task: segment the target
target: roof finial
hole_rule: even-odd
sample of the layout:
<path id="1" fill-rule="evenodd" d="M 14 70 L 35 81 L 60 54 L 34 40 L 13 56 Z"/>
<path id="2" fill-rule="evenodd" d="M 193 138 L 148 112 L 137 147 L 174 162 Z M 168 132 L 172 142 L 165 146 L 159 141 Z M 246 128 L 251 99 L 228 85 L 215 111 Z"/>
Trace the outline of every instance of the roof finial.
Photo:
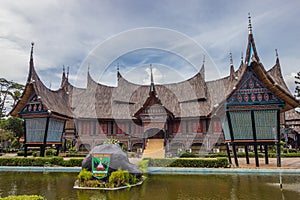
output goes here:
<path id="1" fill-rule="evenodd" d="M 205 62 L 205 54 L 203 54 L 203 66 Z"/>
<path id="2" fill-rule="evenodd" d="M 34 42 L 31 42 L 31 52 L 30 59 L 33 60 L 33 52 Z"/>
<path id="3" fill-rule="evenodd" d="M 151 84 L 155 83 L 154 82 L 153 75 L 152 67 L 152 64 L 150 64 L 150 71 L 151 75 L 150 73 L 151 79 Z"/>
<path id="4" fill-rule="evenodd" d="M 252 29 L 251 16 L 249 11 L 248 15 L 248 19 L 249 21 L 248 28 L 249 34 L 252 34 Z"/>
<path id="5" fill-rule="evenodd" d="M 241 50 L 241 64 L 243 64 L 243 52 Z"/>
<path id="6" fill-rule="evenodd" d="M 67 69 L 67 73 L 66 78 L 68 79 L 69 74 L 69 70 L 70 68 L 68 65 Z"/>
<path id="7" fill-rule="evenodd" d="M 90 63 L 88 63 L 88 74 L 90 71 Z"/>
<path id="8" fill-rule="evenodd" d="M 232 53 L 231 50 L 229 54 L 230 58 L 230 66 L 234 66 L 233 65 Z"/>
<path id="9" fill-rule="evenodd" d="M 275 51 L 277 60 L 279 56 L 278 57 L 278 52 L 276 48 Z"/>
<path id="10" fill-rule="evenodd" d="M 119 72 L 119 63 L 117 63 L 117 72 Z"/>
<path id="11" fill-rule="evenodd" d="M 65 65 L 63 65 L 63 74 L 65 74 Z"/>
<path id="12" fill-rule="evenodd" d="M 155 95 L 155 88 L 153 74 L 152 68 L 152 64 L 150 64 L 150 77 L 151 81 L 150 88 L 150 93 L 154 93 Z"/>

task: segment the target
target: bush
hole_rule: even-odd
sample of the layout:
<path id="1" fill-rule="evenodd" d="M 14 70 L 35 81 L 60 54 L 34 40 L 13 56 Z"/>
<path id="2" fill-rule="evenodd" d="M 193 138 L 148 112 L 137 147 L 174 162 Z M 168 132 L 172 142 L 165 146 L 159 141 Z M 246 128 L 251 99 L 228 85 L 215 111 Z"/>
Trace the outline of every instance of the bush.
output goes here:
<path id="1" fill-rule="evenodd" d="M 139 167 L 142 171 L 144 173 L 148 172 L 147 171 L 146 168 L 148 167 L 149 161 L 148 159 L 145 159 L 137 163 Z"/>
<path id="2" fill-rule="evenodd" d="M 149 167 L 187 167 L 206 168 L 217 168 L 224 167 L 222 168 L 228 167 L 229 163 L 227 158 L 180 158 L 178 159 L 149 159 Z"/>
<path id="3" fill-rule="evenodd" d="M 10 196 L 2 198 L 0 198 L 0 200 L 46 200 L 44 197 L 35 195 L 22 195 L 18 196 Z"/>
<path id="4" fill-rule="evenodd" d="M 55 156 L 57 152 L 57 150 L 53 149 L 46 149 L 45 152 L 46 156 Z"/>
<path id="5" fill-rule="evenodd" d="M 81 170 L 78 176 L 79 182 L 81 187 L 82 186 L 86 186 L 87 181 L 91 179 L 92 177 L 92 172 L 91 172 L 86 169 L 82 169 L 84 170 Z"/>
<path id="6" fill-rule="evenodd" d="M 70 167 L 81 166 L 83 159 L 77 159 L 63 160 L 63 158 L 61 157 L 53 157 L 49 158 L 39 157 L 37 158 L 0 158 L 0 166 L 47 166 L 52 165 L 65 166 Z"/>
<path id="7" fill-rule="evenodd" d="M 193 153 L 187 152 L 181 152 L 179 156 L 181 158 L 194 158 L 199 157 L 199 156 Z"/>
<path id="8" fill-rule="evenodd" d="M 119 169 L 116 171 L 112 172 L 110 176 L 109 177 L 109 186 L 113 188 L 116 187 L 124 186 L 130 184 L 130 175 L 128 171 L 129 170 L 123 170 Z"/>
<path id="9" fill-rule="evenodd" d="M 280 157 L 300 157 L 300 153 L 284 153 L 280 155 L 282 156 Z"/>

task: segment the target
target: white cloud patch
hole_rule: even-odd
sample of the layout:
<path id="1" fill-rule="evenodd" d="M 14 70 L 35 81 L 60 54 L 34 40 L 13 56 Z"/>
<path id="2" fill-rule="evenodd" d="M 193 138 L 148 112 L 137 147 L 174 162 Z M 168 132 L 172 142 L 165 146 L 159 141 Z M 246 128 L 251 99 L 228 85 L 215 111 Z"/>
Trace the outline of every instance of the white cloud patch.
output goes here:
<path id="1" fill-rule="evenodd" d="M 254 36 L 258 52 L 262 62 L 267 69 L 273 66 L 275 62 L 275 56 L 274 49 L 278 47 L 284 76 L 291 90 L 293 87 L 291 74 L 299 71 L 299 51 L 300 45 L 297 41 L 300 34 L 300 14 L 298 10 L 300 2 L 296 1 L 289 2 L 268 0 L 264 1 L 255 0 L 249 1 L 191 1 L 187 3 L 183 1 L 170 1 L 166 0 L 157 2 L 147 1 L 108 1 L 48 0 L 42 1 L 30 0 L 22 2 L 14 0 L 2 0 L 0 8 L 0 48 L 1 76 L 21 83 L 25 83 L 28 71 L 28 65 L 31 41 L 35 41 L 34 54 L 35 68 L 47 86 L 51 83 L 53 89 L 58 88 L 60 84 L 60 75 L 63 65 L 70 66 L 70 80 L 73 84 L 85 87 L 87 70 L 89 64 L 91 74 L 94 79 L 109 85 L 116 85 L 116 66 L 111 66 L 112 62 L 121 56 L 135 49 L 153 47 L 169 51 L 187 60 L 193 65 L 194 69 L 181 65 L 176 65 L 177 59 L 167 60 L 170 58 L 161 59 L 154 68 L 162 75 L 154 74 L 158 82 L 176 82 L 175 78 L 184 79 L 191 77 L 201 67 L 204 53 L 206 56 L 205 68 L 207 80 L 217 79 L 229 74 L 229 51 L 233 53 L 234 63 L 237 69 L 240 62 L 241 51 L 245 53 L 247 41 L 247 13 L 251 11 Z M 149 67 L 149 62 L 154 60 L 144 55 L 142 60 L 129 66 L 125 63 L 120 62 L 120 72 L 132 82 L 142 82 L 147 79 L 147 74 L 144 70 Z M 161 31 L 154 29 L 143 30 L 142 27 L 162 27 Z M 178 34 L 170 35 L 167 30 L 172 30 Z M 135 30 L 135 34 L 130 34 L 132 30 Z M 133 72 L 139 73 L 137 77 Z"/>

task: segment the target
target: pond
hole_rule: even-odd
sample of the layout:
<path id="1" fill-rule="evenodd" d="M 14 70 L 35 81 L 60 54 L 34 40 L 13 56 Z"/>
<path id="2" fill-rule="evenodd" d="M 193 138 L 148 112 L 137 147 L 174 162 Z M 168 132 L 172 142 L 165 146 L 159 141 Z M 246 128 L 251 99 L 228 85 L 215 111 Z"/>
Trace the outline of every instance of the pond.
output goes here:
<path id="1" fill-rule="evenodd" d="M 251 174 L 237 175 L 156 175 L 148 175 L 148 177 L 142 186 L 135 187 L 128 189 L 117 191 L 104 191 L 76 190 L 72 188 L 77 175 L 77 173 L 53 173 L 21 172 L 0 172 L 0 197 L 4 197 L 9 195 L 32 194 L 36 194 L 44 196 L 49 200 L 54 200 L 58 199 L 71 200 L 77 199 L 84 200 L 94 200 L 98 199 L 109 200 L 154 200 L 158 199 L 171 200 L 198 200 L 241 199 L 262 199 L 266 200 L 270 199 L 274 200 L 279 199 L 300 199 L 300 175 L 285 175 L 282 177 L 283 183 L 283 191 L 279 186 L 279 175 L 255 175 Z"/>

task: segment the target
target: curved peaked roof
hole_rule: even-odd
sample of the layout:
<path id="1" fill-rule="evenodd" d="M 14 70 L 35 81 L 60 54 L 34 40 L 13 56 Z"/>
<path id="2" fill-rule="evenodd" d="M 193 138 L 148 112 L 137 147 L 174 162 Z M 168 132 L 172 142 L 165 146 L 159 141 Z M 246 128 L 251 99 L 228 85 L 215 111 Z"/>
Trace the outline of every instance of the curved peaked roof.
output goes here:
<path id="1" fill-rule="evenodd" d="M 117 73 L 118 83 L 117 87 L 112 87 L 95 82 L 88 72 L 87 77 L 87 88 L 78 88 L 69 83 L 68 79 L 63 72 L 61 87 L 58 91 L 49 90 L 41 81 L 35 70 L 33 60 L 33 47 L 32 45 L 29 67 L 29 73 L 25 89 L 22 95 L 21 99 L 13 109 L 10 114 L 16 117 L 28 102 L 33 95 L 37 95 L 46 108 L 52 112 L 64 116 L 78 118 L 124 119 L 132 119 L 136 113 L 140 110 L 150 95 L 150 86 L 140 85 L 130 82 L 123 77 L 119 72 Z M 268 89 L 281 99 L 285 101 L 285 105 L 283 111 L 299 106 L 299 103 L 290 93 L 283 79 L 279 60 L 277 57 L 276 64 L 267 72 L 260 62 L 257 53 L 252 32 L 252 28 L 250 23 L 247 50 L 245 58 L 245 62 L 241 62 L 239 67 L 235 72 L 232 61 L 230 65 L 230 75 L 217 80 L 205 82 L 204 75 L 204 64 L 199 72 L 189 79 L 181 82 L 160 85 L 155 83 L 155 97 L 159 99 L 161 104 L 175 117 L 207 117 L 217 110 L 221 109 L 226 100 L 235 90 L 247 70 L 251 67 L 255 73 Z M 154 84 L 153 80 L 150 84 Z"/>
<path id="2" fill-rule="evenodd" d="M 17 105 L 14 107 L 10 113 L 10 115 L 14 116 L 18 116 L 18 114 L 24 107 L 33 96 L 34 95 L 38 96 L 45 108 L 53 113 L 63 116 L 68 117 L 72 117 L 73 115 L 69 105 L 69 99 L 68 95 L 62 88 L 56 91 L 51 90 L 46 87 L 42 82 L 36 72 L 34 67 L 33 58 L 33 42 L 32 44 L 31 53 L 29 65 L 29 74 L 28 76 L 26 85 L 20 101 L 18 101 Z"/>

